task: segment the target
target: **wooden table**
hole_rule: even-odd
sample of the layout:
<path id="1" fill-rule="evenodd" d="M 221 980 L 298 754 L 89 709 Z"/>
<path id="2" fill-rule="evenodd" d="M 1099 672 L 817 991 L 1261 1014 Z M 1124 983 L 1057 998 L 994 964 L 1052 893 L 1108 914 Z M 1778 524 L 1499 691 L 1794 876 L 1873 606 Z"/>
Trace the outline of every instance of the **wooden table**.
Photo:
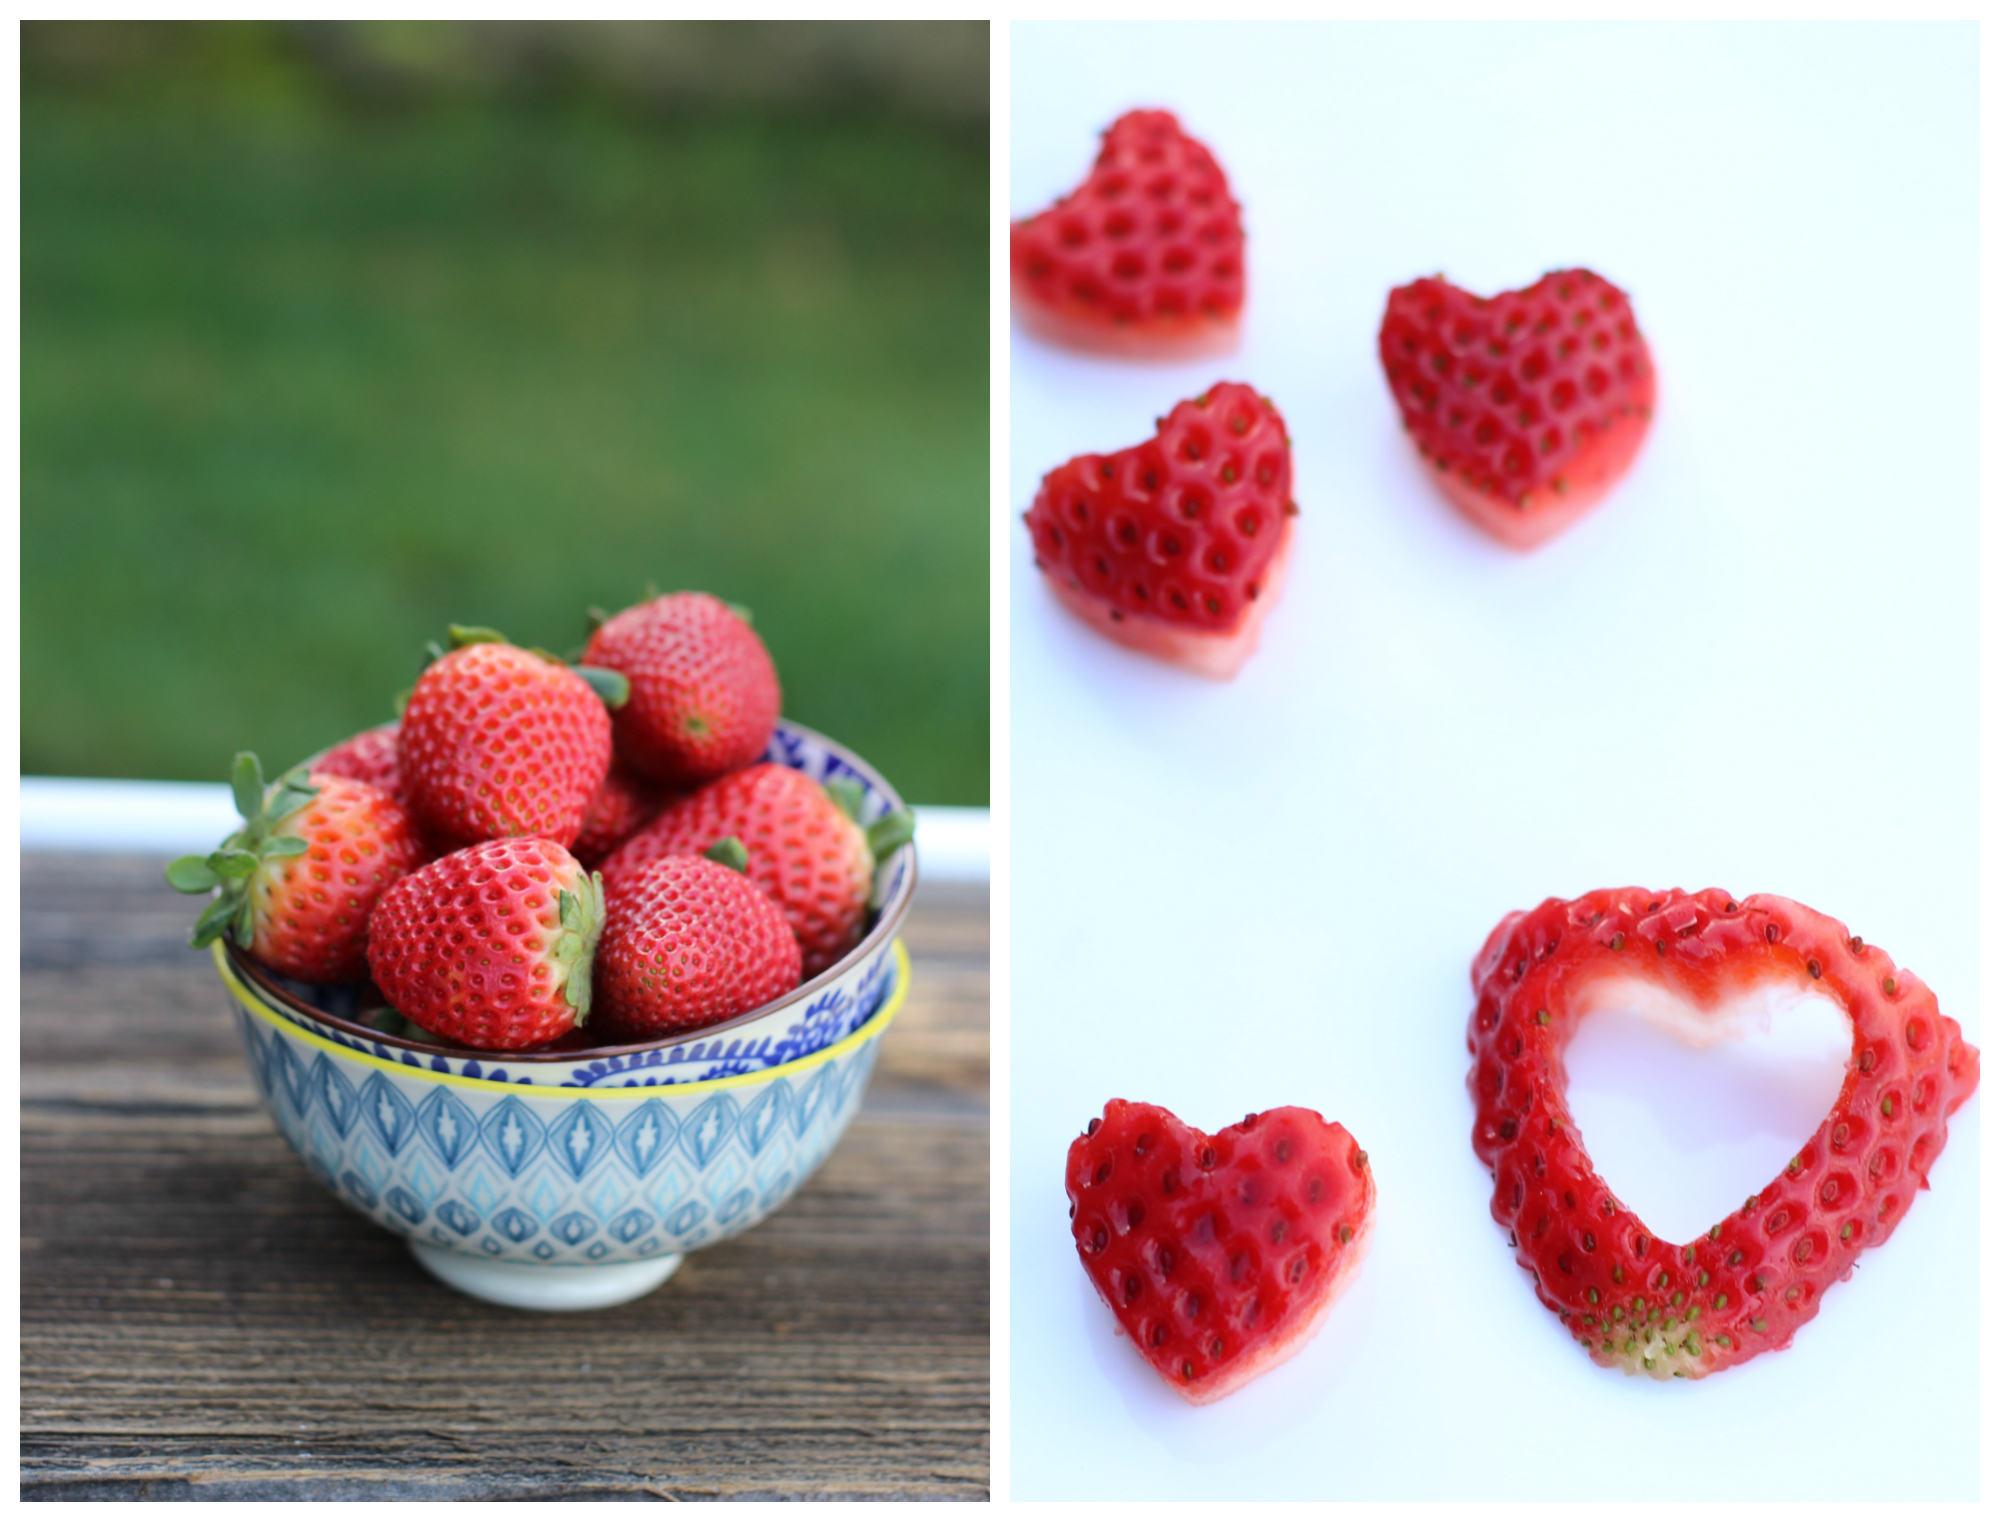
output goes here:
<path id="1" fill-rule="evenodd" d="M 196 905 L 163 886 L 161 858 L 25 852 L 22 870 L 21 1493 L 24 1499 L 378 1500 L 383 1499 L 984 1498 L 989 1476 L 987 899 L 983 885 L 925 885 L 903 933 L 914 962 L 913 992 L 885 1042 L 865 1107 L 822 1170 L 784 1208 L 749 1233 L 696 1254 L 653 1296 L 607 1311 L 545 1316 L 493 1307 L 449 1291 L 420 1269 L 400 1241 L 339 1204 L 297 1161 L 261 1107 L 210 961 L 184 944 Z"/>

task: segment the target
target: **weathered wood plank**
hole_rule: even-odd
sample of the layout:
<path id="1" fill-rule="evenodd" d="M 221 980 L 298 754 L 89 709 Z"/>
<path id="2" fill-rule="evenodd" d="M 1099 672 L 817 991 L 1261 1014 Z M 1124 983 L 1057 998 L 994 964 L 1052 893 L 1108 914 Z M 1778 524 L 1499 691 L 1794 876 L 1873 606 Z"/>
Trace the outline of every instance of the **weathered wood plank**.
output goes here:
<path id="1" fill-rule="evenodd" d="M 792 1202 L 749 1234 L 693 1255 L 663 1291 L 613 1311 L 535 1317 L 453 1294 L 420 1270 L 398 1240 L 340 1206 L 299 1165 L 261 1109 L 211 968 L 183 944 L 191 903 L 161 886 L 159 859 L 27 854 L 23 860 L 21 1496 L 28 1499 L 689 1499 L 711 1497 L 983 1497 L 988 1486 L 988 1325 L 986 904 L 982 892 L 926 887 L 904 933 L 917 971 L 911 996 L 884 1048 L 866 1107 L 826 1165 Z"/>

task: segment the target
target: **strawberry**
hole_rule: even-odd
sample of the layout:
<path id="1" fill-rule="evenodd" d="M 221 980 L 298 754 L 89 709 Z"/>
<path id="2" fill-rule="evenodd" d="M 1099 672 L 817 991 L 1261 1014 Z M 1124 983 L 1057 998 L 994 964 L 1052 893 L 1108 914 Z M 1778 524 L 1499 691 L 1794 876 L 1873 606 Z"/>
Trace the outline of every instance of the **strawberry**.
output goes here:
<path id="1" fill-rule="evenodd" d="M 1291 444 L 1276 406 L 1246 385 L 1224 381 L 1160 419 L 1154 439 L 1110 455 L 1084 454 L 1048 473 L 1026 517 L 1038 564 L 1058 600 L 1113 641 L 1217 679 L 1230 679 L 1255 648 L 1261 623 L 1278 600 L 1290 556 L 1293 518 Z"/>
<path id="2" fill-rule="evenodd" d="M 865 828 L 857 822 L 858 790 L 851 784 L 823 788 L 803 773 L 775 763 L 763 763 L 718 779 L 670 806 L 603 862 L 607 893 L 616 901 L 633 872 L 662 856 L 701 854 L 726 837 L 740 839 L 747 854 L 747 876 L 781 908 L 802 949 L 804 976 L 810 978 L 834 964 L 860 940 L 869 906 L 876 863 L 909 838 L 913 822 L 907 810 L 887 815 Z"/>
<path id="3" fill-rule="evenodd" d="M 296 768 L 267 789 L 255 754 L 238 754 L 232 776 L 233 798 L 246 823 L 210 855 L 181 857 L 167 868 L 168 883 L 182 892 L 220 891 L 194 927 L 193 946 L 206 946 L 226 932 L 264 966 L 282 975 L 310 983 L 353 983 L 366 977 L 369 917 L 382 893 L 423 860 L 420 843 L 406 811 L 384 791 L 353 779 Z"/>
<path id="4" fill-rule="evenodd" d="M 1862 1248 L 1887 1241 L 1946 1141 L 1946 1119 L 1978 1086 L 1978 1055 L 1922 982 L 1837 922 L 1782 897 L 1618 888 L 1511 914 L 1494 929 L 1472 967 L 1476 1004 L 1469 1027 L 1475 1151 L 1494 1173 L 1493 1211 L 1541 1298 L 1597 1363 L 1657 1377 L 1700 1377 L 1788 1343 L 1816 1313 L 1825 1289 L 1849 1275 Z M 1833 1109 L 1779 1177 L 1691 1244 L 1664 1243 L 1612 1194 L 1593 1166 L 1567 1109 L 1562 1053 L 1580 1018 L 1578 993 L 1600 978 L 1643 979 L 1686 1002 L 1692 1021 L 1715 1020 L 1725 999 L 1775 983 L 1825 994 L 1846 1009 L 1854 1028 L 1853 1058 Z"/>
<path id="5" fill-rule="evenodd" d="M 603 700 L 585 678 L 553 658 L 507 644 L 491 632 L 453 628 L 455 649 L 435 660 L 421 675 L 405 706 L 399 734 L 400 767 L 409 807 L 426 833 L 445 852 L 487 839 L 538 835 L 566 848 L 578 835 L 587 806 L 606 776 L 611 756 L 611 722 Z"/>
<path id="6" fill-rule="evenodd" d="M 1083 185 L 1038 215 L 1012 223 L 1010 257 L 1013 301 L 1024 325 L 1059 343 L 1137 358 L 1191 358 L 1228 352 L 1238 341 L 1245 285 L 1243 230 L 1226 177 L 1207 147 L 1185 134 L 1171 112 L 1144 109 L 1121 116 L 1105 133 L 1098 157 Z"/>
<path id="7" fill-rule="evenodd" d="M 481 1050 L 513 1051 L 541 1045 L 582 1024 L 590 1009 L 593 958 L 604 920 L 602 883 L 560 845 L 543 837 L 493 839 L 443 857 L 406 876 L 381 897 L 370 924 L 368 966 L 377 985 L 400 1015 L 444 1040 Z"/>
<path id="8" fill-rule="evenodd" d="M 630 874 L 612 900 L 595 970 L 605 1016 L 616 1035 L 635 1041 L 676 1034 L 728 1020 L 791 992 L 801 981 L 800 947 L 778 906 L 737 870 L 711 859 L 690 855 L 660 857 Z"/>
<path id="9" fill-rule="evenodd" d="M 402 801 L 398 743 L 399 724 L 390 723 L 360 732 L 328 749 L 309 765 L 315 773 L 352 778 L 374 786 Z"/>
<path id="10" fill-rule="evenodd" d="M 1552 272 L 1525 290 L 1482 299 L 1434 276 L 1391 291 L 1379 333 L 1380 359 L 1405 427 L 1449 499 L 1472 521 L 1514 549 L 1530 550 L 1566 528 L 1602 499 L 1633 461 L 1650 427 L 1656 392 L 1654 365 L 1625 293 L 1586 269 Z"/>
<path id="11" fill-rule="evenodd" d="M 620 672 L 630 681 L 630 697 L 614 717 L 617 754 L 636 772 L 661 784 L 690 786 L 759 760 L 780 714 L 781 695 L 773 663 L 763 643 L 741 612 L 705 593 L 683 592 L 654 598 L 604 620 L 592 633 L 583 656 L 586 665 Z"/>
<path id="12" fill-rule="evenodd" d="M 592 797 L 578 835 L 571 848 L 578 860 L 593 868 L 601 865 L 604 859 L 653 818 L 675 796 L 672 791 L 655 786 L 635 774 L 615 757 L 603 783 Z"/>
<path id="13" fill-rule="evenodd" d="M 1355 1273 L 1369 1244 L 1376 1190 L 1366 1157 L 1345 1128 L 1296 1106 L 1267 1110 L 1209 1137 L 1157 1106 L 1114 1099 L 1069 1148 L 1066 1173 L 1073 1236 L 1087 1275 L 1143 1357 L 1172 1387 L 1195 1405 L 1219 1399 L 1301 1350 Z"/>

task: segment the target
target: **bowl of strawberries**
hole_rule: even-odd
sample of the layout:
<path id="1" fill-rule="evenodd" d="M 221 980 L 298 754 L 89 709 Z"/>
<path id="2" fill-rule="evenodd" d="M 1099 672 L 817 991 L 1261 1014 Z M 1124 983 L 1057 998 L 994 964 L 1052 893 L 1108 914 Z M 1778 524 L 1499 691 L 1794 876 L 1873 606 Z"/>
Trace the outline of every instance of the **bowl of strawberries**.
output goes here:
<path id="1" fill-rule="evenodd" d="M 882 1037 L 908 990 L 908 960 L 895 936 L 917 878 L 909 810 L 873 768 L 836 742 L 780 718 L 776 671 L 741 611 L 700 593 L 672 593 L 601 621 L 577 664 L 511 645 L 490 631 L 455 628 L 409 695 L 400 722 L 356 735 L 267 784 L 254 756 L 239 756 L 231 783 L 244 824 L 214 852 L 173 862 L 169 882 L 209 897 L 193 942 L 213 949 L 263 1102 L 306 1166 L 342 1201 L 401 1237 L 431 1273 L 471 1295 L 531 1309 L 583 1309 L 622 1303 L 663 1283 L 687 1252 L 742 1233 L 781 1205 L 824 1160 L 857 1110 Z"/>

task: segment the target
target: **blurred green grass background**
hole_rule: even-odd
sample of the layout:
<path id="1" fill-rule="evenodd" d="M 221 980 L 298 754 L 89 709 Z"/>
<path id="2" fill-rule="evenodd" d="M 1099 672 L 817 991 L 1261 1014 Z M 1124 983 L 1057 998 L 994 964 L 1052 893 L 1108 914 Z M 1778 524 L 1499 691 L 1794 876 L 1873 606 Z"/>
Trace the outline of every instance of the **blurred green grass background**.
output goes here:
<path id="1" fill-rule="evenodd" d="M 279 765 L 384 719 L 448 622 L 483 624 L 562 653 L 582 643 L 586 607 L 619 608 L 658 588 L 702 588 L 748 606 L 778 665 L 788 715 L 850 743 L 919 803 L 987 802 L 988 161 L 984 111 L 930 112 L 853 87 L 790 101 L 781 90 L 660 103 L 565 67 L 530 89 L 461 78 L 373 94 L 329 73 L 283 29 L 246 24 L 171 29 L 78 67 L 72 36 L 23 34 L 22 165 L 22 772 L 219 780 L 239 748 Z"/>

